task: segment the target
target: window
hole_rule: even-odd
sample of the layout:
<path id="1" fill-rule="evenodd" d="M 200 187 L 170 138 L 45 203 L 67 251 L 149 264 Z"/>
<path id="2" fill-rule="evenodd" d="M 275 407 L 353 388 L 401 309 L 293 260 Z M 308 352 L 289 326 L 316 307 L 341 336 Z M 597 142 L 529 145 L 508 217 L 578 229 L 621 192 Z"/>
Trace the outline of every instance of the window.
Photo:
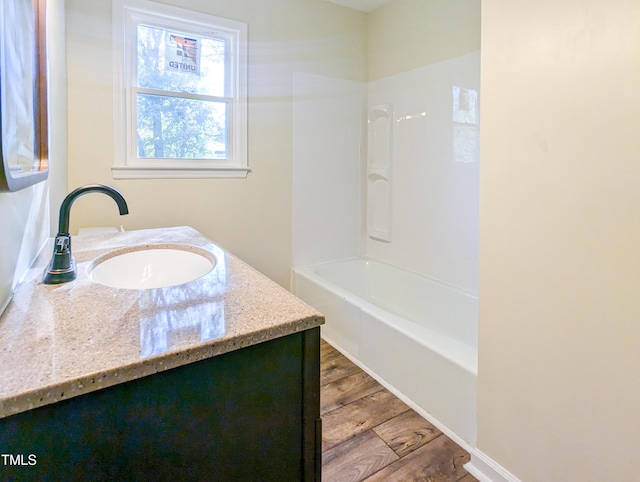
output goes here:
<path id="1" fill-rule="evenodd" d="M 112 170 L 114 178 L 171 178 L 246 177 L 248 171 L 246 145 L 246 60 L 247 26 L 243 23 L 144 0 L 114 0 L 114 24 L 115 160 Z"/>
<path id="2" fill-rule="evenodd" d="M 479 158 L 479 108 L 478 104 L 479 98 L 477 90 L 456 86 L 452 86 L 453 108 L 453 153 L 455 162 L 468 163 L 478 162 Z"/>

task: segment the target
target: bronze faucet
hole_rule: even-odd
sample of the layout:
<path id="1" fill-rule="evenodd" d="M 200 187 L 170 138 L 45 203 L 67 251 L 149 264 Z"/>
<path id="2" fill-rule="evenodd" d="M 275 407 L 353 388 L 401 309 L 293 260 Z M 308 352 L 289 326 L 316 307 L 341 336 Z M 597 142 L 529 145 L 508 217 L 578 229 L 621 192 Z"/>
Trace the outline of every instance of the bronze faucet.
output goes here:
<path id="1" fill-rule="evenodd" d="M 94 184 L 80 187 L 68 194 L 63 201 L 60 208 L 58 233 L 55 238 L 52 258 L 48 266 L 45 270 L 43 277 L 43 284 L 59 284 L 74 280 L 77 276 L 75 264 L 71 251 L 71 237 L 69 233 L 69 226 L 70 210 L 73 203 L 78 197 L 91 192 L 96 192 L 103 193 L 111 197 L 117 204 L 119 209 L 120 215 L 124 215 L 128 214 L 128 208 L 124 197 L 115 189 L 106 185 Z"/>

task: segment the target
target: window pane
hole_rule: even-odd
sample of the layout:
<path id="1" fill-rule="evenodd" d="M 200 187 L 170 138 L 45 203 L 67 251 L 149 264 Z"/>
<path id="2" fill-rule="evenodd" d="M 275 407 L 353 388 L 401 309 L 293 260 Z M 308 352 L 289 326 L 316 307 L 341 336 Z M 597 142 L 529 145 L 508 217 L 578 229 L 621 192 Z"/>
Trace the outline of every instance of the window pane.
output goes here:
<path id="1" fill-rule="evenodd" d="M 197 100 L 154 95 L 137 94 L 137 158 L 194 159 L 227 159 L 228 143 L 228 103 Z"/>
<path id="2" fill-rule="evenodd" d="M 195 35 L 181 33 L 155 27 L 139 25 L 137 30 L 138 60 L 138 87 L 223 97 L 232 95 L 225 92 L 225 55 L 226 41 L 223 39 L 199 37 Z"/>

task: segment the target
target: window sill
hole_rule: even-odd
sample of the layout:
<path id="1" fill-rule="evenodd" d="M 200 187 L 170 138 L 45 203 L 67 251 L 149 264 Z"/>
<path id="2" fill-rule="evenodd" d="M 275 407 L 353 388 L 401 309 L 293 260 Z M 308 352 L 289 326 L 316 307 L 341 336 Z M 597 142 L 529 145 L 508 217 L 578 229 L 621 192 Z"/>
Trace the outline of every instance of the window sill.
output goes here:
<path id="1" fill-rule="evenodd" d="M 112 166 L 112 173 L 113 179 L 196 179 L 219 178 L 246 178 L 251 169 L 244 167 L 191 167 L 187 168 L 183 167 L 162 167 L 116 166 Z"/>

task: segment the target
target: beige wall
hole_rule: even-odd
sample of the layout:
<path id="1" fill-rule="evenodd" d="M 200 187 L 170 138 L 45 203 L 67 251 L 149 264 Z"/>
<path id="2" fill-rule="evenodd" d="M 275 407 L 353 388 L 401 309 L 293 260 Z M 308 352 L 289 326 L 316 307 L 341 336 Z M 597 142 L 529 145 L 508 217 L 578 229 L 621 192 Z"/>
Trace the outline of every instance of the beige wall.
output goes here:
<path id="1" fill-rule="evenodd" d="M 366 16 L 362 13 L 319 0 L 275 0 L 263 1 L 241 0 L 188 0 L 172 2 L 182 7 L 247 22 L 249 26 L 249 134 L 248 143 L 249 165 L 252 171 L 246 180 L 113 180 L 110 171 L 113 161 L 113 123 L 111 20 L 111 0 L 67 0 L 68 81 L 69 85 L 69 189 L 88 183 L 106 183 L 119 188 L 128 200 L 130 215 L 120 218 L 112 201 L 104 196 L 85 196 L 75 203 L 71 215 L 72 234 L 80 226 L 124 225 L 125 230 L 176 225 L 190 225 L 233 252 L 282 285 L 288 286 L 291 261 L 291 219 L 293 139 L 293 73 L 299 71 L 353 80 L 364 80 L 366 75 L 365 40 Z"/>
<path id="2" fill-rule="evenodd" d="M 608 481 L 636 480 L 640 471 L 640 301 L 640 5 L 637 0 L 536 0 L 482 0 L 482 34 L 480 266 L 480 324 L 478 448 L 525 482 Z"/>
<path id="3" fill-rule="evenodd" d="M 3 310 L 17 284 L 24 275 L 46 239 L 50 234 L 50 223 L 49 198 L 56 199 L 66 190 L 66 90 L 64 62 L 65 55 L 64 42 L 64 0 L 48 0 L 48 36 L 50 65 L 49 76 L 49 110 L 50 118 L 49 135 L 49 151 L 50 167 L 49 180 L 13 193 L 0 193 L 0 294 L 0 312 Z"/>
<path id="4" fill-rule="evenodd" d="M 480 0 L 395 0 L 369 14 L 367 22 L 368 30 L 368 80 L 372 81 L 428 65 L 475 51 L 479 49 L 480 27 Z"/>

